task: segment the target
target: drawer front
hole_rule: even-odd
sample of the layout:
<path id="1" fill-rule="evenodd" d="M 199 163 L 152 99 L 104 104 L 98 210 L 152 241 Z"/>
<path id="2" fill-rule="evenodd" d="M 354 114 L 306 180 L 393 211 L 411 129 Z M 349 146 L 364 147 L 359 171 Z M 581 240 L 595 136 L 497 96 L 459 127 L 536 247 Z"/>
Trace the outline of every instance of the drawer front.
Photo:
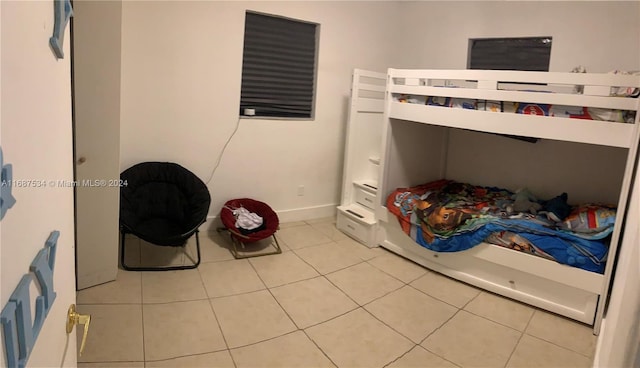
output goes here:
<path id="1" fill-rule="evenodd" d="M 369 228 L 367 225 L 357 222 L 351 219 L 346 215 L 340 212 L 339 211 L 337 218 L 337 225 L 338 229 L 355 238 L 363 242 L 367 242 Z"/>
<path id="2" fill-rule="evenodd" d="M 355 193 L 355 198 L 356 202 L 368 208 L 373 209 L 375 208 L 375 195 L 362 189 L 358 188 L 356 188 Z"/>

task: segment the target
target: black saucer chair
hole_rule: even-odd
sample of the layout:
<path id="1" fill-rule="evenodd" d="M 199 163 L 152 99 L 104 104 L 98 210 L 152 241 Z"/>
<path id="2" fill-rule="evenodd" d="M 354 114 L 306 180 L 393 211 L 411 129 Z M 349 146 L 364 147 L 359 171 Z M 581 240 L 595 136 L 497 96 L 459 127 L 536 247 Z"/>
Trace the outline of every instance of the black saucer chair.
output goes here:
<path id="1" fill-rule="evenodd" d="M 144 271 L 156 271 L 190 269 L 196 268 L 200 263 L 200 247 L 198 235 L 198 229 L 206 220 L 210 205 L 211 199 L 208 189 L 204 182 L 187 169 L 175 163 L 165 162 L 143 162 L 129 168 L 121 173 L 120 206 L 121 254 L 121 265 L 125 270 Z M 195 234 L 197 257 L 190 265 L 147 267 L 148 266 L 132 267 L 125 264 L 125 239 L 128 232 L 145 241 L 158 246 L 185 247 L 188 239 Z"/>

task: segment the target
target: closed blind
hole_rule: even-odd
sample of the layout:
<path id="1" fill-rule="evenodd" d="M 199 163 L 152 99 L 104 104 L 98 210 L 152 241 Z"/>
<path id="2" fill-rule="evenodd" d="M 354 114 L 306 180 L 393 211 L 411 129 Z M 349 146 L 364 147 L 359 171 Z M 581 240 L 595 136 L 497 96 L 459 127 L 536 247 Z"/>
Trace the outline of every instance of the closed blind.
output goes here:
<path id="1" fill-rule="evenodd" d="M 552 37 L 529 37 L 527 38 L 508 38 L 474 39 L 470 39 L 469 61 L 469 69 L 500 70 L 548 71 L 549 67 Z"/>
<path id="2" fill-rule="evenodd" d="M 246 12 L 240 111 L 242 115 L 245 108 L 254 109 L 256 116 L 276 117 L 312 118 L 316 73 L 317 25 L 288 19 Z"/>

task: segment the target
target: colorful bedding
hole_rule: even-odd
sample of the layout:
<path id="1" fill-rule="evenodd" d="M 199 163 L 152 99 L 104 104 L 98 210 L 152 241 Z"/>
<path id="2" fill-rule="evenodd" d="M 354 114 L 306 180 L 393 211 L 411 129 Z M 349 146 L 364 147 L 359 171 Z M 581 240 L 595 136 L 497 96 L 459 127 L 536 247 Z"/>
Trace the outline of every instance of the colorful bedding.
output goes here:
<path id="1" fill-rule="evenodd" d="M 557 105 L 522 102 L 500 101 L 465 99 L 435 96 L 417 96 L 401 94 L 393 97 L 397 102 L 420 104 L 443 107 L 456 108 L 496 112 L 546 116 L 558 117 L 589 120 L 596 120 L 623 123 L 634 123 L 635 119 L 635 111 L 628 111 L 588 107 Z M 628 97 L 637 97 L 637 95 L 631 95 Z"/>
<path id="2" fill-rule="evenodd" d="M 397 217 L 404 232 L 420 245 L 437 252 L 451 252 L 467 250 L 483 242 L 499 245 L 556 261 L 560 263 L 594 272 L 603 273 L 608 248 L 607 241 L 612 232 L 615 219 L 615 210 L 612 206 L 596 205 L 568 206 L 565 194 L 547 201 L 540 201 L 528 195 L 522 203 L 522 192 L 516 193 L 500 188 L 479 186 L 447 180 L 440 180 L 410 188 L 398 188 L 387 197 L 387 209 Z"/>

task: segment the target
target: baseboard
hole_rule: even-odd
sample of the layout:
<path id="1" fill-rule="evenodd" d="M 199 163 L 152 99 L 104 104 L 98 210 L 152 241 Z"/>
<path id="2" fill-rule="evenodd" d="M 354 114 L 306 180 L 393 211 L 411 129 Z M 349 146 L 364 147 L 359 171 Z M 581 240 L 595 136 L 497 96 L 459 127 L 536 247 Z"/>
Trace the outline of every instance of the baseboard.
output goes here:
<path id="1" fill-rule="evenodd" d="M 293 209 L 288 210 L 276 211 L 281 223 L 288 222 L 302 221 L 330 217 L 335 217 L 337 212 L 337 208 L 338 204 L 329 204 L 325 205 Z"/>
<path id="2" fill-rule="evenodd" d="M 329 204 L 325 205 L 277 211 L 276 212 L 281 223 L 289 222 L 302 221 L 336 216 L 337 204 Z M 218 216 L 209 215 L 204 223 L 200 227 L 200 231 L 206 232 L 207 231 L 213 231 L 222 226 Z"/>

